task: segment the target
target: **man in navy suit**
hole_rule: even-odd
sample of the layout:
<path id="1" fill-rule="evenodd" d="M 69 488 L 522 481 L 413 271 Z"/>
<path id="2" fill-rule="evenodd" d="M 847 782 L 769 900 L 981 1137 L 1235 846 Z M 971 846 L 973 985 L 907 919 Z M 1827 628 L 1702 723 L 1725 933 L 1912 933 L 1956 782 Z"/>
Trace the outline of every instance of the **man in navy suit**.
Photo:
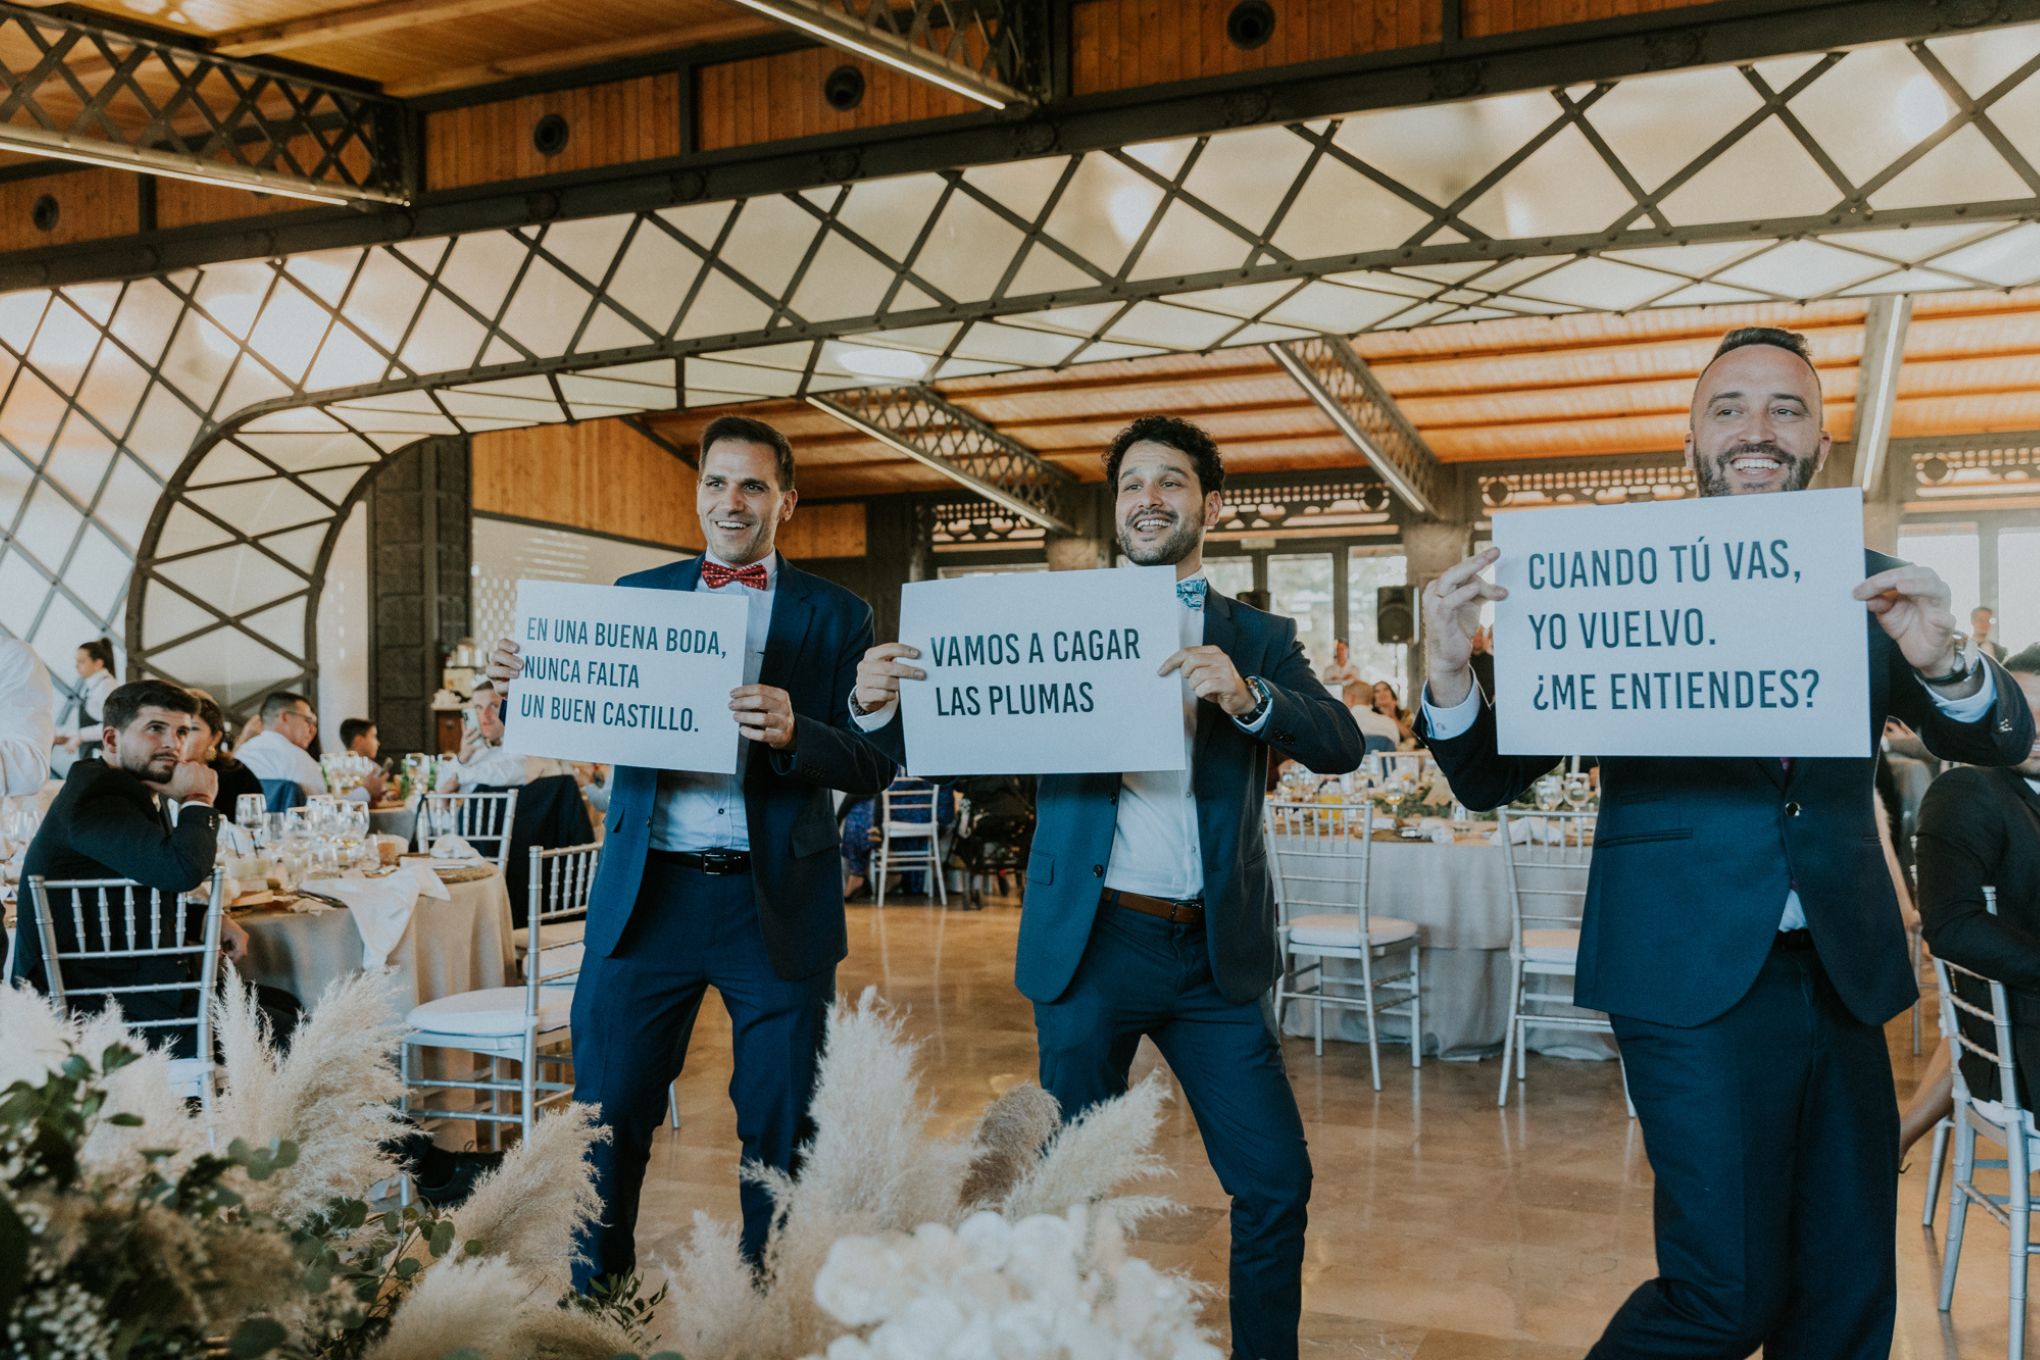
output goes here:
<path id="1" fill-rule="evenodd" d="M 859 659 L 872 641 L 872 611 L 862 600 L 775 554 L 775 534 L 795 508 L 794 461 L 786 437 L 761 421 L 725 415 L 704 430 L 696 504 L 707 547 L 705 555 L 623 577 L 618 586 L 736 594 L 750 609 L 744 680 L 727 705 L 741 735 L 737 773 L 716 775 L 617 766 L 572 1013 L 575 1101 L 597 1106 L 612 1135 L 593 1154 L 604 1219 L 581 1240 L 576 1287 L 635 1269 L 635 1223 L 651 1144 L 707 988 L 717 989 L 732 1020 L 735 1069 L 730 1088 L 745 1160 L 788 1171 L 801 1141 L 837 965 L 848 951 L 832 790 L 875 795 L 893 779 L 896 766 L 869 738 L 847 726 L 847 704 Z M 756 1262 L 770 1227 L 771 1201 L 761 1186 L 742 1185 L 743 1252 Z M 516 646 L 499 641 L 489 675 L 506 685 L 522 670 Z"/>
<path id="2" fill-rule="evenodd" d="M 1887 1360 L 1894 1321 L 1897 1111 L 1882 1024 L 1916 997 L 1901 919 L 1880 849 L 1872 797 L 1876 740 L 1888 715 L 1904 719 L 1943 758 L 1981 765 L 2017 764 L 2033 744 L 2033 720 L 2021 691 L 1992 662 L 1961 646 L 1945 585 L 1933 571 L 1874 553 L 1854 597 L 1865 602 L 1871 712 L 1860 758 L 1607 758 L 1600 763 L 1602 799 L 1578 959 L 1577 1001 L 1611 1014 L 1655 1177 L 1658 1273 L 1618 1309 L 1590 1357 L 1816 1357 L 1823 1360 Z M 1747 327 L 1730 333 L 1698 380 L 1684 454 L 1704 496 L 1783 492 L 1804 489 L 1828 454 L 1819 383 L 1801 335 Z M 1498 754 L 1493 708 L 1468 668 L 1480 604 L 1507 594 L 1478 575 L 1498 558 L 1493 548 L 1451 568 L 1425 589 L 1428 684 L 1419 729 L 1461 801 L 1480 808 L 1512 801 L 1556 759 Z"/>
<path id="3" fill-rule="evenodd" d="M 1222 512 L 1223 461 L 1208 434 L 1182 420 L 1150 415 L 1122 430 L 1105 455 L 1121 549 L 1134 564 L 1175 566 L 1181 646 L 1160 668 L 1181 675 L 1185 767 L 1182 771 L 1043 776 L 1018 945 L 1017 986 L 1034 1002 L 1042 1083 L 1070 1117 L 1125 1091 L 1138 1040 L 1151 1036 L 1184 1090 L 1221 1183 L 1233 1199 L 1230 1286 L 1233 1355 L 1244 1360 L 1289 1360 L 1297 1354 L 1303 1248 L 1311 1173 L 1300 1115 L 1283 1067 L 1270 991 L 1281 965 L 1261 815 L 1270 751 L 1325 774 L 1354 770 L 1362 759 L 1363 743 L 1351 715 L 1314 675 L 1291 620 L 1249 608 L 1208 588 L 1201 562 L 1203 536 Z M 854 709 L 898 751 L 897 695 L 901 679 L 925 679 L 909 646 L 874 648 L 859 669 Z"/>

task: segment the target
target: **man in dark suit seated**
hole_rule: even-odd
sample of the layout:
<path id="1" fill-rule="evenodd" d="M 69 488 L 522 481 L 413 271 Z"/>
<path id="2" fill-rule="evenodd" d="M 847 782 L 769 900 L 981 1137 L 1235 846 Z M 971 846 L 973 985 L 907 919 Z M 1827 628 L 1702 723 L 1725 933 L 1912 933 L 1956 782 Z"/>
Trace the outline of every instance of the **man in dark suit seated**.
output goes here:
<path id="1" fill-rule="evenodd" d="M 859 658 L 872 639 L 872 610 L 853 594 L 794 565 L 775 551 L 776 532 L 795 510 L 794 452 L 780 431 L 751 418 L 725 415 L 704 429 L 696 499 L 706 553 L 625 577 L 619 586 L 724 594 L 748 606 L 745 683 L 729 695 L 728 711 L 741 736 L 738 771 L 720 775 L 617 766 L 571 1019 L 576 1101 L 596 1105 L 612 1133 L 592 1153 L 603 1221 L 583 1236 L 573 1274 L 577 1287 L 635 1270 L 635 1226 L 651 1145 L 707 989 L 714 986 L 731 1017 L 735 1066 L 730 1089 L 745 1161 L 790 1171 L 808 1128 L 807 1115 L 838 963 L 848 954 L 839 843 L 830 790 L 875 795 L 892 781 L 896 766 L 870 739 L 848 727 L 848 705 Z M 771 1226 L 771 1200 L 763 1186 L 742 1184 L 742 1251 L 757 1262 Z M 523 667 L 516 645 L 503 639 L 491 659 L 489 675 L 506 694 Z"/>
<path id="2" fill-rule="evenodd" d="M 1324 774 L 1356 769 L 1364 746 L 1352 716 L 1313 673 L 1292 620 L 1256 610 L 1210 589 L 1201 565 L 1202 540 L 1222 513 L 1223 464 L 1210 435 L 1182 420 L 1150 415 L 1122 430 L 1105 456 L 1120 546 L 1132 563 L 1175 567 L 1181 647 L 1160 668 L 1182 676 L 1183 770 L 1042 776 L 1018 944 L 1017 986 L 1034 1003 L 1042 1083 L 1070 1118 L 1125 1091 L 1139 1039 L 1151 1036 L 1179 1081 L 1233 1210 L 1229 1283 L 1232 1353 L 1241 1360 L 1290 1360 L 1298 1354 L 1302 1263 L 1312 1174 L 1302 1124 L 1279 1047 L 1270 988 L 1282 968 L 1261 818 L 1268 761 L 1288 757 Z M 911 647 L 892 643 L 867 653 L 854 706 L 898 753 L 903 735 L 895 711 L 900 679 L 924 680 Z"/>
<path id="3" fill-rule="evenodd" d="M 23 876 L 55 880 L 130 879 L 170 895 L 191 891 L 206 883 L 214 864 L 219 812 L 213 807 L 218 777 L 203 763 L 182 758 L 200 706 L 187 691 L 162 681 L 146 680 L 119 686 L 103 702 L 103 747 L 100 759 L 76 761 L 27 851 Z M 66 963 L 66 987 L 123 987 L 192 981 L 187 958 L 165 957 Z M 11 977 L 44 991 L 48 987 L 33 903 L 23 896 Z M 167 1020 L 195 1014 L 191 992 L 136 993 L 119 998 L 125 1017 L 133 1021 Z M 66 894 L 52 894 L 52 920 L 61 949 L 79 948 Z M 245 955 L 248 935 L 229 919 L 220 932 L 223 951 L 232 959 Z M 177 1028 L 174 1056 L 192 1058 L 193 1031 Z M 193 911 L 187 917 L 188 944 L 202 937 L 204 911 Z M 98 944 L 95 919 L 88 913 L 88 944 Z M 159 798 L 177 805 L 174 822 Z"/>
<path id="4" fill-rule="evenodd" d="M 1957 767 L 1932 783 L 1921 805 L 1917 827 L 1918 902 L 1926 940 L 1937 956 L 2006 984 L 2010 1004 L 2016 1068 L 2027 1100 L 2040 1065 L 2040 744 L 2021 765 L 2007 769 Z M 2012 656 L 2005 665 L 2030 705 L 2040 705 L 2040 644 Z M 1966 1052 L 1960 1058 L 1971 1090 L 1988 1099 L 2000 1094 L 1997 1068 Z M 1998 915 L 1985 912 L 1983 887 L 1995 886 Z"/>
<path id="5" fill-rule="evenodd" d="M 1871 718 L 1859 759 L 1607 758 L 1600 763 L 1602 799 L 1579 953 L 1577 1002 L 1611 1014 L 1655 1177 L 1658 1276 L 1630 1295 L 1590 1354 L 1591 1359 L 1767 1356 L 1888 1360 L 1894 1324 L 1897 1115 L 1883 1025 L 1917 997 L 1900 916 L 1873 819 L 1874 744 L 1888 714 L 1901 717 L 1945 758 L 2001 766 L 2028 759 L 2035 729 L 2025 698 L 1996 664 L 1961 646 L 1946 586 L 1933 571 L 1869 552 L 1869 575 L 1853 592 L 1865 605 Z M 1807 486 L 1829 451 L 1819 383 L 1802 336 L 1766 327 L 1731 331 L 1697 381 L 1685 459 L 1705 496 L 1797 491 Z M 1425 589 L 1428 685 L 1418 729 L 1461 801 L 1484 809 L 1514 800 L 1557 760 L 1499 753 L 1493 706 L 1471 679 L 1471 644 L 1482 602 L 1507 596 L 1480 576 L 1497 558 L 1492 548 L 1449 569 Z"/>

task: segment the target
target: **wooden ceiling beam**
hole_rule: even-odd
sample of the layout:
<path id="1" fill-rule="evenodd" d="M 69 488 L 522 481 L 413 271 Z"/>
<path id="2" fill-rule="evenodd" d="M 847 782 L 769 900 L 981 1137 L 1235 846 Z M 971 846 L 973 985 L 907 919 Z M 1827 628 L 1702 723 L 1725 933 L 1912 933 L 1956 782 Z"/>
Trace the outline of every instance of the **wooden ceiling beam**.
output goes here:
<path id="1" fill-rule="evenodd" d="M 215 54 L 239 58 L 271 54 L 323 43 L 349 41 L 426 24 L 477 18 L 502 10 L 536 5 L 541 0 L 385 0 L 375 3 L 331 11 L 281 23 L 253 26 L 216 35 L 210 45 Z"/>
<path id="2" fill-rule="evenodd" d="M 385 86 L 385 92 L 398 98 L 410 98 L 546 72 L 678 50 L 707 43 L 750 36 L 758 30 L 758 20 L 742 15 L 712 22 L 699 22 L 682 28 L 567 47 L 514 58 L 502 58 L 467 67 L 453 68 L 415 79 L 395 82 Z"/>

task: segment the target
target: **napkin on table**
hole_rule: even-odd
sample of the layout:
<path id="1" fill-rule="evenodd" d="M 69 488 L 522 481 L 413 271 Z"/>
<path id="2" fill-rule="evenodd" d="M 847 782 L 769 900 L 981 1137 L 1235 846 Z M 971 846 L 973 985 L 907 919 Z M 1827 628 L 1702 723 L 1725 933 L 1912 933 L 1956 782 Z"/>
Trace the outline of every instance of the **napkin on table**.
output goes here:
<path id="1" fill-rule="evenodd" d="M 375 878 L 353 877 L 315 880 L 304 885 L 305 889 L 346 902 L 363 944 L 363 968 L 382 968 L 407 931 L 420 895 L 449 899 L 449 891 L 433 872 L 421 866 L 407 864 L 387 875 Z"/>
<path id="2" fill-rule="evenodd" d="M 478 860 L 482 858 L 480 852 L 462 837 L 454 834 L 444 834 L 434 841 L 428 852 L 433 858 L 440 859 Z"/>

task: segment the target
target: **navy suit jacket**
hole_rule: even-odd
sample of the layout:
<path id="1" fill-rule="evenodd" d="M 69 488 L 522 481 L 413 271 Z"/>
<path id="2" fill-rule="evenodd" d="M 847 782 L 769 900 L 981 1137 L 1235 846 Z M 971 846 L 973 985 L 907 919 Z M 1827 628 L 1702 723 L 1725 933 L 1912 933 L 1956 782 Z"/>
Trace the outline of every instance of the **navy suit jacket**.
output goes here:
<path id="1" fill-rule="evenodd" d="M 766 949 L 775 971 L 786 979 L 805 978 L 832 967 L 847 954 L 838 829 L 830 790 L 874 795 L 893 781 L 896 765 L 874 742 L 848 725 L 848 705 L 858 662 L 872 643 L 872 611 L 864 601 L 842 588 L 779 559 L 767 644 L 758 683 L 786 689 L 798 719 L 794 749 L 784 753 L 753 746 L 743 780 L 754 884 Z M 602 957 L 615 953 L 637 904 L 657 795 L 658 770 L 620 765 L 615 771 L 605 839 L 590 902 L 585 946 Z M 698 557 L 625 576 L 617 585 L 691 591 L 700 577 Z"/>
<path id="2" fill-rule="evenodd" d="M 1261 822 L 1269 747 L 1323 774 L 1350 771 L 1362 761 L 1363 742 L 1350 712 L 1318 680 L 1298 640 L 1294 621 L 1254 609 L 1210 590 L 1206 600 L 1205 644 L 1221 647 L 1243 676 L 1259 675 L 1273 696 L 1268 720 L 1257 736 L 1244 732 L 1215 704 L 1199 703 L 1193 750 L 1193 778 L 1204 883 L 1207 938 L 1214 977 L 1225 997 L 1240 1004 L 1265 993 L 1280 971 L 1275 906 Z M 1017 987 L 1034 1002 L 1053 1002 L 1069 987 L 1090 937 L 1112 847 L 1121 774 L 1043 775 L 1038 786 L 1038 820 L 1027 867 L 1016 969 Z M 896 743 L 901 732 L 897 718 L 884 731 Z"/>
<path id="3" fill-rule="evenodd" d="M 1722 1015 L 1748 991 L 1772 946 L 1788 892 L 1796 887 L 1822 963 L 1844 1004 L 1860 1021 L 1878 1025 L 1910 1005 L 1917 995 L 1899 912 L 1879 842 L 1873 800 L 1874 756 L 1887 714 L 1903 719 L 1944 759 L 1985 766 L 2022 762 L 2032 743 L 2033 720 L 2020 689 L 1993 661 L 1996 704 L 1980 721 L 1958 724 L 1945 716 L 1877 621 L 1866 613 L 1871 718 L 1861 758 L 1795 759 L 1788 772 L 1776 758 L 1610 757 L 1600 761 L 1601 799 L 1574 993 L 1581 1006 L 1666 1025 L 1692 1028 Z M 1433 738 L 1425 716 L 1417 726 L 1461 802 L 1480 809 L 1515 800 L 1560 758 L 1498 754 L 1493 706 L 1483 694 L 1479 718 L 1469 732 L 1445 741 Z M 1884 554 L 1869 553 L 1869 574 L 1900 564 Z"/>

